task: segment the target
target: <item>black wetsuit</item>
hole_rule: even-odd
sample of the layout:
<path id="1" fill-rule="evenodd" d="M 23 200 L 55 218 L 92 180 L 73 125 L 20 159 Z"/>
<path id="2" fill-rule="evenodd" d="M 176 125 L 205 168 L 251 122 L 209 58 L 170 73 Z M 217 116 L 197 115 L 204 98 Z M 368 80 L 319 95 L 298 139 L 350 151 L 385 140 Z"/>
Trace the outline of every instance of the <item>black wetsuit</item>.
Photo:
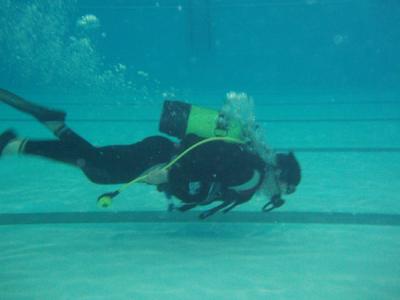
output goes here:
<path id="1" fill-rule="evenodd" d="M 200 146 L 191 151 L 183 157 L 168 171 L 168 183 L 159 186 L 159 190 L 175 196 L 187 204 L 186 208 L 189 209 L 195 206 L 208 204 L 216 200 L 220 200 L 232 204 L 239 204 L 249 200 L 253 195 L 261 183 L 265 175 L 265 164 L 263 160 L 248 151 L 245 145 L 215 141 Z M 102 147 L 95 147 L 67 127 L 59 133 L 59 140 L 27 141 L 24 148 L 24 153 L 42 156 L 79 167 L 92 182 L 103 184 L 113 184 L 129 182 L 140 175 L 154 165 L 171 161 L 174 157 L 201 139 L 194 135 L 187 136 L 183 139 L 178 147 L 170 140 L 161 136 L 152 136 L 132 145 L 118 145 Z"/>
<path id="2" fill-rule="evenodd" d="M 169 162 L 175 151 L 174 143 L 168 139 L 161 136 L 153 136 L 136 143 L 128 145 L 116 145 L 101 147 L 94 146 L 71 130 L 67 128 L 58 135 L 59 140 L 45 140 L 41 141 L 33 140 L 28 140 L 24 147 L 24 153 L 41 156 L 79 167 L 92 182 L 100 184 L 113 184 L 126 183 L 134 179 L 151 167 L 158 164 Z"/>
<path id="3" fill-rule="evenodd" d="M 168 174 L 168 178 L 167 191 L 178 198 L 187 203 L 192 203 L 198 205 L 204 205 L 216 200 L 235 202 L 239 204 L 249 200 L 257 190 L 263 180 L 266 170 L 266 164 L 260 157 L 248 151 L 246 145 L 233 143 L 229 143 L 222 141 L 214 141 L 200 146 L 190 152 L 171 168 Z M 194 135 L 189 135 L 184 138 L 181 143 L 181 149 L 185 149 L 202 139 Z"/>

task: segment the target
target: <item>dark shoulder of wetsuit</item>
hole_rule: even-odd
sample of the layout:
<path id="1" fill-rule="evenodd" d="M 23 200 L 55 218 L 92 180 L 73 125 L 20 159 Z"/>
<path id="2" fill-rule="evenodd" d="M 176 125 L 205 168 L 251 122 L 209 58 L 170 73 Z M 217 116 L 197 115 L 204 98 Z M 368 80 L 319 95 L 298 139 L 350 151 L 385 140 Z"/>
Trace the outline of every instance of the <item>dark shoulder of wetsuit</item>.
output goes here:
<path id="1" fill-rule="evenodd" d="M 216 200 L 226 201 L 238 204 L 249 201 L 260 185 L 265 175 L 266 165 L 264 161 L 258 156 L 248 151 L 247 146 L 243 144 L 229 143 L 221 141 L 214 141 L 200 146 L 191 151 L 175 164 L 169 171 L 167 189 L 168 193 L 178 198 L 184 202 L 199 205 L 203 205 L 208 204 Z M 188 135 L 181 142 L 180 153 L 202 139 L 194 135 Z"/>

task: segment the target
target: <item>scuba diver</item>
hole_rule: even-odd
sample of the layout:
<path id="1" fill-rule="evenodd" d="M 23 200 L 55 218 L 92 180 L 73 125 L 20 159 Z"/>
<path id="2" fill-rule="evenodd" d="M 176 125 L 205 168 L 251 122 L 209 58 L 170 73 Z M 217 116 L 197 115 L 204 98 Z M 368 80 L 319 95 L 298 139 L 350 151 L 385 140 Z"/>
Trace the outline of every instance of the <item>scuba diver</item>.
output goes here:
<path id="1" fill-rule="evenodd" d="M 112 199 L 133 183 L 140 182 L 157 186 L 158 191 L 164 192 L 169 200 L 173 196 L 183 202 L 179 207 L 170 202 L 169 210 L 186 211 L 195 207 L 221 202 L 216 206 L 201 213 L 199 217 L 203 219 L 219 211 L 228 212 L 236 206 L 250 200 L 257 191 L 267 188 L 270 199 L 263 207 L 264 212 L 284 205 L 283 194 L 290 194 L 294 192 L 301 179 L 300 165 L 292 152 L 274 154 L 272 160 L 268 161 L 254 150 L 239 121 L 234 119 L 229 119 L 220 112 L 177 101 L 165 101 L 160 121 L 159 131 L 179 139 L 177 143 L 163 136 L 150 136 L 139 142 L 128 145 L 113 145 L 101 147 L 94 146 L 69 128 L 65 123 L 66 112 L 46 108 L 26 100 L 4 89 L 0 89 L 0 101 L 34 117 L 52 132 L 57 139 L 51 140 L 36 140 L 18 137 L 14 130 L 9 129 L 0 134 L 0 155 L 18 154 L 33 155 L 68 164 L 80 168 L 89 180 L 97 184 L 125 184 L 119 190 L 104 194 L 98 198 L 99 205 L 105 207 L 110 205 Z"/>

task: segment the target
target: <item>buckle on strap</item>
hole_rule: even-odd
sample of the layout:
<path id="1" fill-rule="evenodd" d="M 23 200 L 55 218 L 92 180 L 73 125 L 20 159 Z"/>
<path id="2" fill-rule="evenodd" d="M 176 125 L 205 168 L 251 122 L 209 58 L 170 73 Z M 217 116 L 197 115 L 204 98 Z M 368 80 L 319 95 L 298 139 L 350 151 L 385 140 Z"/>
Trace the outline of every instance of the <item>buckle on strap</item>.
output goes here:
<path id="1" fill-rule="evenodd" d="M 262 209 L 263 212 L 269 212 L 276 208 L 278 208 L 285 204 L 285 200 L 281 198 L 281 195 L 275 195 L 273 196 L 272 196 L 270 201 L 265 204 Z"/>

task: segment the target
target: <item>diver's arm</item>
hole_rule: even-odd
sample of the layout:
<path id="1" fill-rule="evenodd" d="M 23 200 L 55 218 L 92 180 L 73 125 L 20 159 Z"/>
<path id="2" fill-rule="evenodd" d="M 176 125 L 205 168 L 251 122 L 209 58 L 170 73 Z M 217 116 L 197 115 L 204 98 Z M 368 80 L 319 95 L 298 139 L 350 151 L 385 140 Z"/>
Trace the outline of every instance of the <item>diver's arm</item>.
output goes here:
<path id="1" fill-rule="evenodd" d="M 165 164 L 159 164 L 155 166 L 154 166 L 143 173 L 148 175 L 144 178 L 139 182 L 145 183 L 151 185 L 159 185 L 164 184 L 168 182 L 168 172 L 169 171 L 164 168 Z"/>

